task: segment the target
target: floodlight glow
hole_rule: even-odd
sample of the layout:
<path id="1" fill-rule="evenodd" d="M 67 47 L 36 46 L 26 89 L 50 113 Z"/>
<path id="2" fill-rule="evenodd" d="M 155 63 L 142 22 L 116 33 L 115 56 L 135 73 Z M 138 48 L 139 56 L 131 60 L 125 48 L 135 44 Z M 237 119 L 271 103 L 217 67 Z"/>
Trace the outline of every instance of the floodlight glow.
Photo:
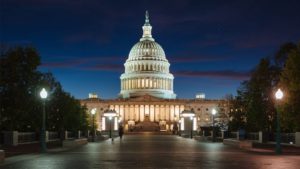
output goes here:
<path id="1" fill-rule="evenodd" d="M 116 113 L 112 112 L 108 112 L 104 113 L 104 116 L 107 117 L 115 117 L 116 115 Z"/>
<path id="2" fill-rule="evenodd" d="M 217 113 L 216 109 L 212 109 L 212 115 L 215 115 Z"/>
<path id="3" fill-rule="evenodd" d="M 96 112 L 96 108 L 94 108 L 91 110 L 91 114 L 94 115 Z"/>
<path id="4" fill-rule="evenodd" d="M 43 88 L 40 93 L 40 97 L 43 99 L 46 99 L 48 95 L 47 90 L 46 92 L 45 88 Z"/>
<path id="5" fill-rule="evenodd" d="M 181 114 L 181 117 L 194 117 L 195 115 L 196 114 L 192 111 L 187 110 L 183 110 Z"/>
<path id="6" fill-rule="evenodd" d="M 283 91 L 282 93 L 281 89 L 278 89 L 275 94 L 275 96 L 277 100 L 281 100 L 283 97 Z"/>

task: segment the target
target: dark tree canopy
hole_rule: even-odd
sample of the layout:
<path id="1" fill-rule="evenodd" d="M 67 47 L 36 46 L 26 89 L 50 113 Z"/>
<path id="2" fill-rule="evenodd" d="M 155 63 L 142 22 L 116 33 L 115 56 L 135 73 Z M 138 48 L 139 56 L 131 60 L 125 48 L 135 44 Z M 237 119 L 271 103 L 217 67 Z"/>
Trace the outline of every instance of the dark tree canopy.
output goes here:
<path id="1" fill-rule="evenodd" d="M 282 45 L 272 58 L 262 58 L 259 63 L 252 72 L 249 80 L 243 82 L 238 90 L 236 97 L 230 101 L 231 103 L 232 110 L 237 110 L 230 113 L 231 119 L 229 126 L 235 130 L 241 127 L 245 127 L 248 131 L 268 131 L 270 132 L 275 130 L 275 124 L 276 114 L 274 94 L 275 90 L 279 87 L 283 88 L 285 94 L 284 103 L 280 105 L 282 126 L 283 130 L 288 132 L 300 131 L 300 109 L 299 105 L 300 101 L 300 45 L 296 45 L 292 43 L 287 43 Z"/>
<path id="2" fill-rule="evenodd" d="M 43 73 L 37 70 L 37 69 L 40 64 L 40 56 L 34 47 L 26 47 L 16 46 L 18 47 L 5 48 L 1 48 L 0 67 L 0 106 L 1 104 L 0 113 L 0 126 L 1 130 L 36 131 L 40 130 L 42 113 L 42 103 L 39 94 L 40 90 L 44 87 L 49 93 L 49 97 L 46 101 L 46 107 L 47 117 L 46 121 L 48 130 L 57 130 L 61 128 L 68 130 L 85 130 L 88 126 L 86 114 L 86 109 L 80 105 L 79 101 L 77 100 L 69 94 L 63 91 L 60 84 L 51 73 Z"/>

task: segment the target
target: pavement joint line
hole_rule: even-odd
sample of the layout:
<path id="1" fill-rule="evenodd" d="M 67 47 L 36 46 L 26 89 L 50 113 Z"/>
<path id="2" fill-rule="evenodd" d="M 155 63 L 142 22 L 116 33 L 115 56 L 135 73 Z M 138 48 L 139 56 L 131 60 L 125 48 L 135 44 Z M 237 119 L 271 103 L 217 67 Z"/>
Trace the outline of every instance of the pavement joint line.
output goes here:
<path id="1" fill-rule="evenodd" d="M 61 153 L 68 154 L 207 154 L 211 153 L 226 154 L 235 154 L 240 153 L 238 154 L 242 154 L 245 152 L 63 152 Z"/>

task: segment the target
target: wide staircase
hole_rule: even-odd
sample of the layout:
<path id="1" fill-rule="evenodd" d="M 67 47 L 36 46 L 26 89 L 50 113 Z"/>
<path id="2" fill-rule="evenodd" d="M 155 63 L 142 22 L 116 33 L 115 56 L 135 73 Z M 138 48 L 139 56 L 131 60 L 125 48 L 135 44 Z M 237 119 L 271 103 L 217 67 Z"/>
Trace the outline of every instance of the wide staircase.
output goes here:
<path id="1" fill-rule="evenodd" d="M 151 122 L 148 116 L 146 116 L 143 122 L 140 122 L 138 123 L 134 126 L 130 127 L 127 133 L 125 134 L 142 134 L 140 133 L 147 134 L 160 134 L 158 135 L 172 134 L 171 132 L 163 131 L 162 132 L 161 128 L 157 122 Z"/>

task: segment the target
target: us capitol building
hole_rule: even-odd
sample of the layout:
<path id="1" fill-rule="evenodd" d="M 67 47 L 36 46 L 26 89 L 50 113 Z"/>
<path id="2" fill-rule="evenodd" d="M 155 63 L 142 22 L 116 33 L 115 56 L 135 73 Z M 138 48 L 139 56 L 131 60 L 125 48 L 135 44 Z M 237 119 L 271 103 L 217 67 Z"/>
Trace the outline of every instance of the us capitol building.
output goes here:
<path id="1" fill-rule="evenodd" d="M 124 73 L 120 76 L 121 86 L 121 90 L 118 98 L 109 100 L 105 100 L 98 98 L 96 94 L 90 94 L 88 99 L 81 100 L 81 104 L 87 106 L 89 113 L 92 109 L 96 110 L 95 118 L 97 125 L 97 130 L 102 131 L 108 129 L 108 119 L 103 116 L 103 113 L 109 110 L 113 110 L 118 114 L 112 121 L 114 129 L 118 128 L 119 123 L 124 125 L 125 131 L 170 131 L 178 128 L 183 130 L 185 126 L 181 113 L 185 110 L 195 113 L 192 125 L 194 130 L 198 130 L 203 127 L 207 127 L 212 125 L 212 116 L 211 112 L 213 109 L 217 110 L 216 121 L 221 125 L 227 123 L 227 114 L 228 112 L 226 100 L 206 100 L 204 94 L 196 95 L 196 99 L 177 99 L 173 89 L 173 84 L 174 76 L 169 72 L 170 64 L 167 59 L 164 50 L 155 40 L 152 36 L 152 26 L 150 25 L 148 12 L 146 10 L 145 22 L 142 28 L 143 34 L 139 41 L 131 49 L 127 60 L 124 65 L 125 69 Z"/>

